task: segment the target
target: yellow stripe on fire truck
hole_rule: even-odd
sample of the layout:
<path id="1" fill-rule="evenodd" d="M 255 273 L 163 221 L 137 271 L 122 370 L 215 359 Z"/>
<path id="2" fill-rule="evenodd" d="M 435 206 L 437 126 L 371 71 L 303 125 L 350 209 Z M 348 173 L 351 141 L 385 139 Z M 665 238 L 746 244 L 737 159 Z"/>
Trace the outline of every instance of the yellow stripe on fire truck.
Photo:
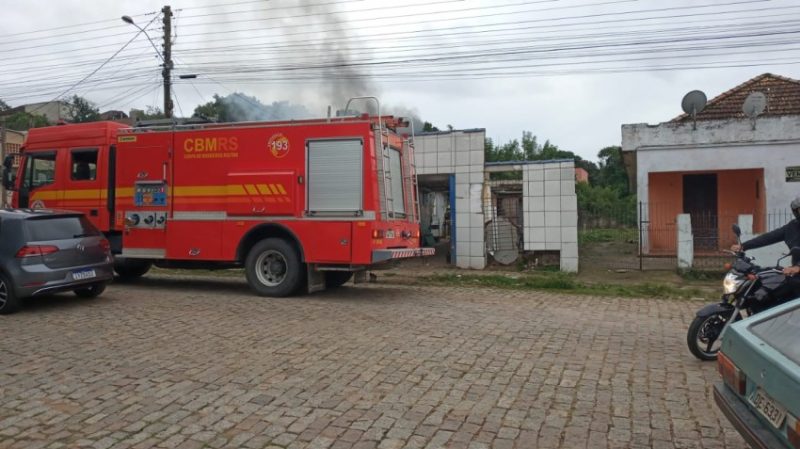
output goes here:
<path id="1" fill-rule="evenodd" d="M 238 184 L 207 186 L 178 186 L 168 190 L 168 194 L 174 194 L 176 198 L 187 197 L 218 197 L 241 196 L 279 196 L 279 201 L 290 201 L 287 196 L 287 192 L 283 184 L 277 183 L 275 184 Z M 106 199 L 108 195 L 108 189 L 66 189 L 64 190 L 50 190 L 34 192 L 31 196 L 31 200 L 51 201 L 56 200 L 83 200 Z M 134 188 L 117 188 L 115 197 L 122 198 L 134 197 Z"/>

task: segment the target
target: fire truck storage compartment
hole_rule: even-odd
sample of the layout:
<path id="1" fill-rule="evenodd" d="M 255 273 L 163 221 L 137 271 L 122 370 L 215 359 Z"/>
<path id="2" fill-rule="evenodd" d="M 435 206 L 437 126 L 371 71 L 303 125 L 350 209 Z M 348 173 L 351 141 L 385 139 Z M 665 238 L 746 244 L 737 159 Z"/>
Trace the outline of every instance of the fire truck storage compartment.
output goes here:
<path id="1" fill-rule="evenodd" d="M 295 216 L 296 187 L 296 171 L 284 171 L 266 171 L 228 174 L 228 187 L 231 192 L 227 196 L 227 212 L 229 216 Z M 232 196 L 233 191 L 241 194 Z"/>
<path id="2" fill-rule="evenodd" d="M 339 139 L 311 140 L 307 141 L 307 213 L 312 216 L 317 215 L 331 216 L 338 215 L 358 216 L 363 215 L 363 139 Z"/>
<path id="3" fill-rule="evenodd" d="M 169 244 L 166 248 L 166 258 L 174 260 L 225 260 L 222 253 L 222 246 L 223 220 L 184 220 L 179 212 L 176 219 L 170 220 L 168 232 Z"/>

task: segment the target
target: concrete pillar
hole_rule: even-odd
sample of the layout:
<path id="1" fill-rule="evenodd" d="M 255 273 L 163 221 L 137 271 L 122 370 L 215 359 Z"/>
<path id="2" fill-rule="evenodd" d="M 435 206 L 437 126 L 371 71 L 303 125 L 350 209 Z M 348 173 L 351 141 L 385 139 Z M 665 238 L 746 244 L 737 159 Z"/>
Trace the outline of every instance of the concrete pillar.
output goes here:
<path id="1" fill-rule="evenodd" d="M 738 215 L 738 224 L 741 230 L 741 239 L 743 242 L 748 240 L 754 237 L 753 232 L 753 215 Z"/>
<path id="2" fill-rule="evenodd" d="M 678 250 L 677 257 L 679 269 L 684 270 L 691 269 L 693 265 L 693 246 L 694 244 L 691 223 L 691 216 L 688 214 L 679 214 L 677 217 L 677 242 Z"/>

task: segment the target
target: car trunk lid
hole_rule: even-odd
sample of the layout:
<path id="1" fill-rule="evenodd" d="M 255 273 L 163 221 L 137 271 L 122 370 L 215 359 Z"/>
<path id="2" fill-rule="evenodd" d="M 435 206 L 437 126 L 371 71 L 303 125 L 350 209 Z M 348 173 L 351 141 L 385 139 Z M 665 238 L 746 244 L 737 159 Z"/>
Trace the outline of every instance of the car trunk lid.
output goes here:
<path id="1" fill-rule="evenodd" d="M 45 266 L 52 269 L 77 268 L 104 262 L 108 256 L 104 237 L 86 218 L 80 215 L 59 215 L 57 216 L 36 217 L 27 220 L 25 225 L 28 238 L 27 246 L 31 248 L 36 252 L 36 247 L 41 248 L 40 259 Z"/>

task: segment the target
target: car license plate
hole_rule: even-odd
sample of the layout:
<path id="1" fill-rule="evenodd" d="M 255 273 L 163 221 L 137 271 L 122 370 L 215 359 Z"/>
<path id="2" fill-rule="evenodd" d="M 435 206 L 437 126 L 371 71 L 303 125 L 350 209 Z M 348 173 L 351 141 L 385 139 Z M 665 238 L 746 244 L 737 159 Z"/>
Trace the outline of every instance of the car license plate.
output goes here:
<path id="1" fill-rule="evenodd" d="M 395 234 L 394 230 L 390 230 L 392 229 L 386 231 L 386 238 L 391 239 L 395 238 Z"/>
<path id="2" fill-rule="evenodd" d="M 96 277 L 96 273 L 94 269 L 88 269 L 90 270 L 86 270 L 75 272 L 73 272 L 72 275 L 73 280 L 82 280 L 91 279 Z"/>
<path id="3" fill-rule="evenodd" d="M 775 428 L 780 429 L 781 426 L 786 416 L 786 409 L 771 398 L 759 388 L 750 396 L 749 401 Z"/>

